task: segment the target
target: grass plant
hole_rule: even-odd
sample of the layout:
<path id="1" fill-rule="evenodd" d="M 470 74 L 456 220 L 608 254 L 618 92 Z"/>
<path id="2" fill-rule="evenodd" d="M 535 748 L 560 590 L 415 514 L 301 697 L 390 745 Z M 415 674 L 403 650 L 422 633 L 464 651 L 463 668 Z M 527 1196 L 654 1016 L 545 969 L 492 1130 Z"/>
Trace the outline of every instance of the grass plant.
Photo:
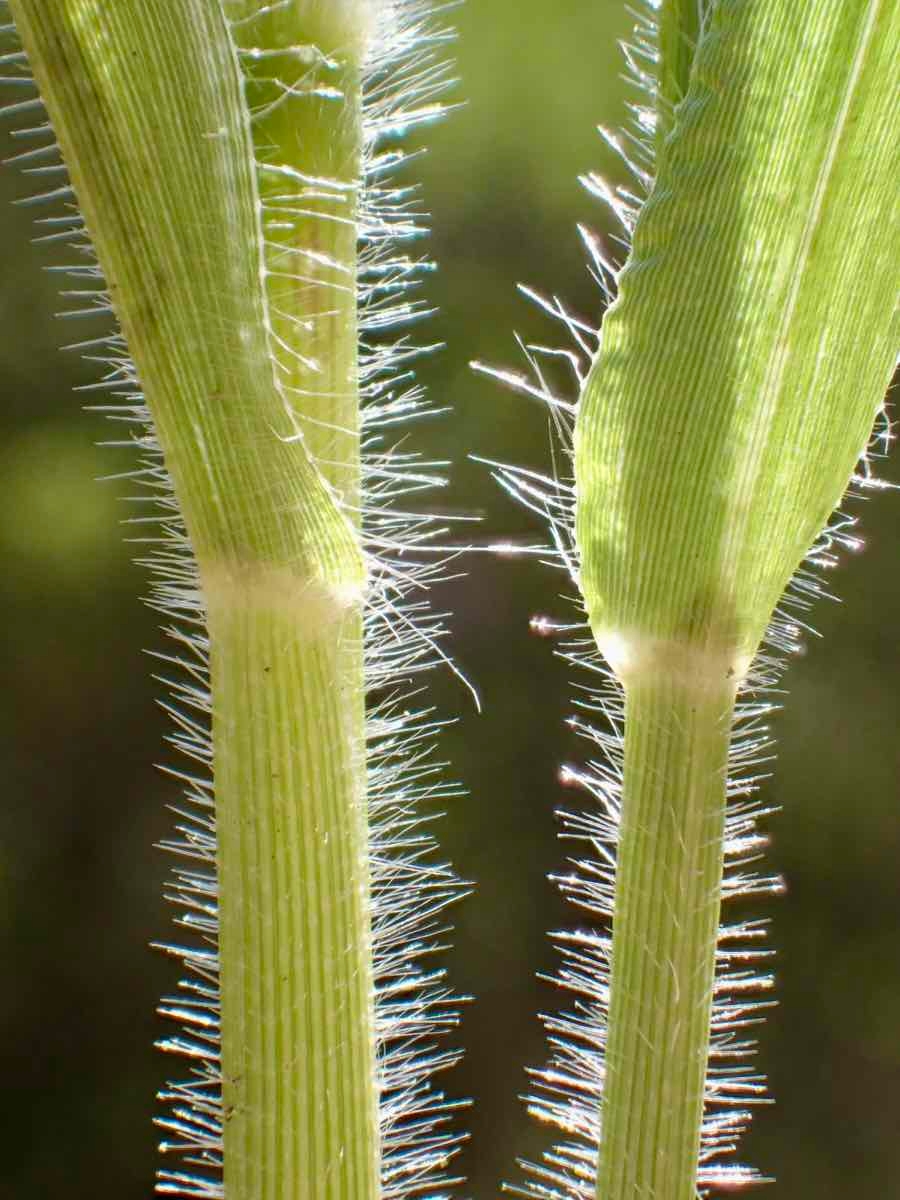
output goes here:
<path id="1" fill-rule="evenodd" d="M 408 366 L 416 351 L 400 328 L 421 314 L 416 284 L 426 265 L 405 248 L 423 232 L 408 193 L 390 182 L 405 156 L 396 143 L 406 129 L 438 117 L 446 74 L 437 50 L 446 37 L 419 0 L 381 1 L 125 0 L 109 9 L 88 0 L 15 0 L 10 7 L 22 45 L 6 57 L 27 87 L 29 66 L 41 98 L 24 101 L 23 165 L 64 179 L 46 198 L 79 205 L 47 220 L 83 259 L 70 273 L 88 284 L 78 302 L 90 313 L 114 315 L 119 327 L 84 346 L 103 364 L 114 416 L 138 426 L 128 434 L 143 458 L 136 477 L 162 511 L 162 536 L 150 533 L 155 605 L 171 619 L 175 741 L 191 760 L 171 893 L 194 940 L 166 948 L 184 962 L 189 976 L 160 1010 L 185 1028 L 163 1045 L 193 1063 L 190 1075 L 167 1090 L 163 1152 L 183 1162 L 160 1171 L 159 1194 L 254 1200 L 374 1200 L 441 1188 L 456 1142 L 431 1076 L 454 1059 L 431 1043 L 455 1018 L 440 972 L 426 966 L 444 909 L 459 887 L 416 822 L 416 805 L 445 791 L 427 757 L 435 723 L 416 713 L 419 674 L 440 658 L 440 625 L 422 599 L 439 565 L 417 553 L 434 528 L 396 499 L 440 482 L 412 451 L 391 451 L 389 430 L 426 407 Z"/>
<path id="2" fill-rule="evenodd" d="M 849 482 L 870 483 L 866 449 L 895 366 L 897 341 L 897 143 L 893 130 L 900 5 L 887 0 L 810 0 L 802 5 L 734 0 L 666 0 L 646 5 L 627 59 L 644 99 L 625 138 L 609 137 L 633 171 L 635 191 L 612 191 L 594 175 L 585 183 L 618 214 L 631 247 L 622 270 L 610 265 L 600 244 L 583 230 L 594 270 L 610 302 L 599 329 L 570 315 L 556 302 L 541 302 L 573 335 L 567 357 L 580 385 L 575 403 L 552 390 L 545 349 L 528 348 L 532 374 L 512 382 L 547 402 L 561 430 L 572 477 L 543 480 L 508 467 L 498 471 L 504 485 L 547 517 L 563 564 L 579 588 L 588 635 L 569 652 L 598 678 L 576 722 L 595 750 L 579 781 L 598 803 L 588 816 L 566 817 L 566 832 L 593 848 L 563 889 L 595 918 L 590 931 L 563 937 L 561 983 L 580 998 L 573 1015 L 549 1020 L 555 1057 L 538 1079 L 533 1108 L 570 1138 L 534 1170 L 528 1195 L 586 1200 L 691 1199 L 700 1191 L 741 1188 L 758 1176 L 729 1161 L 752 1105 L 765 1097 L 746 1031 L 757 1019 L 769 979 L 761 969 L 758 923 L 720 921 L 721 901 L 777 887 L 751 870 L 762 843 L 755 829 L 754 774 L 769 744 L 765 721 L 784 654 L 797 647 L 808 602 L 822 589 L 816 574 L 841 544 L 853 544 L 852 521 L 836 512 Z"/>
<path id="3" fill-rule="evenodd" d="M 439 519 L 411 512 L 408 498 L 441 480 L 391 433 L 428 408 L 410 366 L 417 352 L 406 328 L 424 312 L 416 289 L 428 265 L 413 247 L 423 229 L 413 196 L 396 175 L 406 165 L 401 135 L 440 116 L 445 32 L 427 0 L 9 0 L 0 61 L 25 98 L 12 103 L 22 167 L 48 183 L 42 234 L 71 246 L 74 313 L 107 325 L 78 343 L 98 363 L 111 414 L 136 450 L 152 597 L 174 639 L 164 661 L 185 795 L 170 891 L 186 938 L 164 948 L 185 964 L 186 978 L 160 1010 L 182 1028 L 162 1044 L 191 1065 L 166 1091 L 159 1194 L 242 1200 L 442 1200 L 454 1187 L 452 1109 L 432 1080 L 455 1056 L 434 1044 L 455 1022 L 454 998 L 429 962 L 458 883 L 416 818 L 420 805 L 452 792 L 428 757 L 437 724 L 418 699 L 420 674 L 443 660 L 443 628 L 424 600 L 441 567 Z M 497 467 L 503 486 L 544 517 L 581 607 L 563 651 L 583 680 L 574 726 L 591 747 L 584 768 L 567 770 L 592 807 L 564 817 L 565 834 L 587 847 L 560 884 L 590 923 L 560 936 L 560 984 L 577 998 L 572 1012 L 548 1019 L 552 1062 L 534 1075 L 532 1110 L 564 1135 L 519 1190 L 533 1200 L 687 1200 L 759 1181 L 730 1157 L 763 1089 L 748 1039 L 769 987 L 758 919 L 721 920 L 722 902 L 778 889 L 755 865 L 763 845 L 756 785 L 784 655 L 796 648 L 823 569 L 857 535 L 837 508 L 849 482 L 872 483 L 866 449 L 896 358 L 897 141 L 893 136 L 900 0 L 645 0 L 626 60 L 641 97 L 627 133 L 606 135 L 634 174 L 628 191 L 586 175 L 587 189 L 612 207 L 630 249 L 622 267 L 587 229 L 581 231 L 606 307 L 601 324 L 533 295 L 570 335 L 566 349 L 526 346 L 531 374 L 494 373 L 547 403 L 562 444 L 558 476 Z M 575 378 L 574 397 L 555 386 L 559 364 Z"/>

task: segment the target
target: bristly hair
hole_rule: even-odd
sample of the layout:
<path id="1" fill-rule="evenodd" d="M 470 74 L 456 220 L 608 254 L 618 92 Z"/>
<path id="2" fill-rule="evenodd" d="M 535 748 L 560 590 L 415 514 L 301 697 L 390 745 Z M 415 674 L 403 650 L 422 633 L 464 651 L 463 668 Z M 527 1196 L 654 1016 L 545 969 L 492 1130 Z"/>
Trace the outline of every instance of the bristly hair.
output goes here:
<path id="1" fill-rule="evenodd" d="M 528 1200 L 595 1200 L 608 1014 L 615 871 L 623 776 L 624 690 L 596 648 L 583 603 L 575 531 L 574 425 L 578 402 L 600 344 L 600 321 L 573 315 L 557 297 L 545 298 L 526 286 L 519 290 L 564 328 L 565 342 L 562 347 L 518 343 L 528 365 L 525 371 L 498 369 L 476 361 L 472 367 L 546 405 L 554 432 L 553 473 L 549 476 L 500 463 L 489 463 L 501 488 L 540 517 L 551 537 L 546 548 L 528 550 L 567 575 L 574 586 L 570 611 L 558 620 L 539 616 L 531 622 L 537 634 L 560 636 L 558 655 L 571 666 L 576 679 L 575 712 L 566 723 L 588 747 L 582 763 L 562 767 L 559 782 L 586 797 L 587 808 L 560 810 L 561 837 L 574 850 L 556 884 L 588 924 L 552 934 L 562 963 L 553 982 L 572 1000 L 568 1011 L 544 1016 L 550 1059 L 544 1068 L 530 1071 L 529 1112 L 563 1137 L 538 1163 L 521 1162 L 525 1180 L 506 1189 Z M 781 891 L 781 880 L 757 870 L 767 842 L 758 825 L 774 811 L 756 795 L 774 750 L 767 722 L 778 705 L 785 657 L 797 652 L 810 629 L 803 617 L 816 599 L 827 596 L 820 572 L 835 565 L 838 550 L 859 548 L 854 518 L 838 512 L 812 548 L 770 622 L 764 645 L 740 691 L 730 748 L 722 900 L 757 898 Z M 719 930 L 698 1181 L 700 1195 L 738 1190 L 766 1180 L 753 1169 L 732 1160 L 755 1105 L 766 1102 L 765 1079 L 754 1069 L 754 1030 L 772 1003 L 765 919 L 736 919 Z M 654 146 L 658 107 L 658 17 L 662 0 L 637 0 L 633 40 L 622 46 L 632 98 L 628 127 L 619 134 L 600 128 L 601 136 L 625 164 L 631 183 L 612 187 L 595 172 L 581 177 L 582 185 L 613 214 L 619 251 L 613 260 L 598 237 L 583 225 L 578 228 L 604 311 L 616 298 L 618 277 L 630 247 L 632 230 L 655 179 Z M 871 458 L 882 456 L 891 433 L 884 412 L 851 486 L 857 490 L 882 486 L 871 472 Z M 562 364 L 571 378 L 571 390 L 560 393 L 551 383 L 550 364 Z M 707 0 L 697 0 L 701 27 L 710 10 Z"/>
<path id="2" fill-rule="evenodd" d="M 441 466 L 393 442 L 415 417 L 433 412 L 414 374 L 414 360 L 432 347 L 416 345 L 405 330 L 427 312 L 417 290 L 431 264 L 411 250 L 426 230 L 415 189 L 396 180 L 413 155 L 400 147 L 404 134 L 443 115 L 442 97 L 451 81 L 445 48 L 452 35 L 439 19 L 457 1 L 379 0 L 363 83 L 364 166 L 360 192 L 358 294 L 363 443 L 362 531 L 371 582 L 364 615 L 371 880 L 383 1200 L 446 1200 L 461 1182 L 448 1170 L 462 1139 L 452 1120 L 457 1107 L 435 1085 L 435 1075 L 455 1064 L 458 1053 L 441 1045 L 458 1020 L 458 1003 L 433 960 L 447 931 L 445 911 L 466 889 L 438 855 L 429 827 L 436 805 L 458 793 L 433 755 L 441 723 L 427 706 L 421 676 L 440 664 L 453 666 L 442 648 L 445 617 L 430 608 L 428 591 L 446 570 L 447 554 L 440 550 L 444 519 L 409 511 L 408 496 L 443 484 Z M 19 123 L 10 136 L 23 147 L 11 161 L 49 185 L 26 203 L 50 203 L 56 209 L 38 219 L 38 242 L 62 242 L 76 254 L 75 264 L 59 269 L 74 285 L 63 293 L 70 306 L 66 318 L 100 318 L 101 330 L 71 345 L 99 365 L 103 378 L 92 387 L 110 400 L 94 407 L 125 427 L 123 438 L 109 443 L 138 451 L 138 467 L 124 475 L 139 486 L 133 525 L 151 581 L 148 604 L 163 615 L 172 648 L 158 654 L 180 767 L 165 769 L 185 787 L 173 837 L 163 844 L 177 859 L 165 895 L 177 908 L 175 922 L 184 937 L 158 947 L 181 962 L 185 976 L 158 1010 L 179 1028 L 158 1046 L 187 1060 L 189 1071 L 160 1094 L 163 1156 L 176 1162 L 158 1171 L 158 1195 L 222 1198 L 222 1098 L 220 1060 L 216 839 L 207 636 L 203 598 L 194 558 L 146 405 L 55 139 L 12 23 L 0 24 L 0 62 L 5 82 L 23 91 L 2 111 Z M 262 208 L 261 233 L 284 215 Z M 327 181 L 319 181 L 318 200 L 327 199 Z"/>

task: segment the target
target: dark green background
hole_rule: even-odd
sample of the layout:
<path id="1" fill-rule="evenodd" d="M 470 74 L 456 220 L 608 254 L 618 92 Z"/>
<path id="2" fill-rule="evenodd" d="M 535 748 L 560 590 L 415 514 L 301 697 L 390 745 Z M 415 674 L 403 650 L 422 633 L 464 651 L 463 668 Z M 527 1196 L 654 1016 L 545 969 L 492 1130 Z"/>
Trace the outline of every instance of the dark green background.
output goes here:
<path id="1" fill-rule="evenodd" d="M 122 452 L 95 447 L 113 432 L 71 390 L 97 373 L 58 348 L 79 330 L 55 321 L 57 280 L 39 270 L 54 258 L 29 243 L 31 214 L 7 204 L 33 187 L 10 169 L 0 172 L 0 564 L 0 707 L 0 1200 L 148 1198 L 155 1161 L 151 1099 L 167 1065 L 153 1051 L 156 997 L 173 984 L 173 969 L 146 945 L 167 933 L 168 914 L 159 897 L 167 862 L 152 844 L 166 835 L 177 790 L 151 764 L 171 760 L 146 649 L 160 646 L 155 617 L 137 601 L 147 583 L 123 539 L 124 484 L 92 481 L 128 466 Z M 788 880 L 787 895 L 770 904 L 781 1004 L 763 1034 L 762 1059 L 778 1102 L 760 1114 L 745 1155 L 780 1181 L 769 1194 L 799 1200 L 900 1196 L 900 809 L 897 802 L 900 653 L 897 636 L 899 500 L 889 493 L 857 507 L 869 545 L 831 579 L 843 603 L 822 605 L 814 620 L 822 634 L 791 667 L 776 776 L 765 795 L 784 810 L 771 824 L 774 862 Z M 513 290 L 519 280 L 561 295 L 584 314 L 598 311 L 574 229 L 576 219 L 606 230 L 606 217 L 576 185 L 578 171 L 616 169 L 593 126 L 621 121 L 625 94 L 615 42 L 629 24 L 620 0 L 544 4 L 534 0 L 474 0 L 458 14 L 462 110 L 429 136 L 430 153 L 420 166 L 441 271 L 429 289 L 441 311 L 429 332 L 449 343 L 442 356 L 421 366 L 437 404 L 453 404 L 453 417 L 422 430 L 419 445 L 454 460 L 450 507 L 485 518 L 475 540 L 538 535 L 536 526 L 504 498 L 469 454 L 547 467 L 547 419 L 539 409 L 470 374 L 468 359 L 516 363 L 512 329 L 547 339 L 556 334 Z M 544 1145 L 517 1098 L 525 1086 L 524 1068 L 545 1056 L 536 1014 L 559 1000 L 534 974 L 554 966 L 544 931 L 571 919 L 544 878 L 563 858 L 554 836 L 558 764 L 578 753 L 563 725 L 570 687 L 550 643 L 527 634 L 532 613 L 567 614 L 557 575 L 535 563 L 474 557 L 434 601 L 453 610 L 454 654 L 481 690 L 486 713 L 479 718 L 449 673 L 434 682 L 440 709 L 460 717 L 443 744 L 468 792 L 442 823 L 441 842 L 476 892 L 457 912 L 456 944 L 448 962 L 457 988 L 475 995 L 460 1032 L 468 1054 L 451 1086 L 477 1098 L 465 1167 L 478 1200 L 496 1195 L 501 1177 L 518 1178 L 513 1160 Z M 881 474 L 900 477 L 896 461 Z"/>

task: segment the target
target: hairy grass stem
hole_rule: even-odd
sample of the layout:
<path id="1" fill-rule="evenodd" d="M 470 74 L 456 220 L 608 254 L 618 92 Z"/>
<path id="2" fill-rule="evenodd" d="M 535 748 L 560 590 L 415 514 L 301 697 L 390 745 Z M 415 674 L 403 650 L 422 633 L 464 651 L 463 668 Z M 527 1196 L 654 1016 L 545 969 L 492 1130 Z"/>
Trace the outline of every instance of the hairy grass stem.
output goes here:
<path id="1" fill-rule="evenodd" d="M 81 213 L 52 219 L 84 255 L 88 312 L 114 312 L 121 332 L 89 343 L 106 370 L 114 416 L 139 424 L 140 480 L 165 511 L 150 561 L 155 603 L 172 621 L 176 744 L 201 766 L 187 775 L 188 805 L 171 848 L 183 858 L 170 891 L 195 942 L 171 947 L 190 975 L 160 1010 L 186 1028 L 164 1045 L 193 1063 L 190 1077 L 168 1089 L 163 1150 L 183 1163 L 160 1171 L 159 1194 L 251 1200 L 394 1200 L 443 1186 L 456 1141 L 430 1076 L 454 1060 L 430 1044 L 455 1018 L 440 972 L 427 967 L 443 909 L 459 890 L 414 819 L 416 802 L 446 793 L 426 755 L 436 725 L 411 704 L 420 672 L 439 660 L 440 623 L 424 610 L 422 595 L 441 565 L 416 553 L 433 535 L 430 521 L 395 505 L 398 496 L 437 482 L 413 452 L 392 453 L 383 431 L 425 407 L 408 365 L 415 348 L 392 331 L 420 314 L 414 288 L 424 266 L 403 248 L 422 232 L 408 195 L 390 182 L 405 156 L 393 143 L 408 128 L 438 117 L 446 73 L 437 54 L 446 37 L 419 0 L 186 0 L 123 0 L 110 11 L 91 0 L 11 0 L 10 9 L 51 124 L 29 129 L 69 178 L 50 198 L 76 199 Z"/>
<path id="2" fill-rule="evenodd" d="M 418 698 L 421 673 L 443 661 L 443 627 L 424 599 L 442 569 L 441 520 L 410 511 L 409 496 L 441 483 L 435 465 L 392 443 L 393 430 L 425 410 L 406 327 L 425 313 L 416 288 L 430 265 L 412 248 L 423 230 L 411 189 L 394 181 L 407 160 L 398 139 L 441 114 L 443 31 L 428 0 L 5 0 L 15 24 L 0 26 L 0 64 L 22 93 L 6 110 L 22 120 L 20 165 L 48 184 L 42 234 L 73 248 L 71 315 L 108 323 L 78 344 L 101 368 L 108 409 L 140 456 L 138 533 L 173 643 L 163 660 L 186 794 L 169 848 L 180 857 L 169 888 L 185 938 L 165 947 L 187 974 L 159 1011 L 181 1027 L 162 1047 L 188 1059 L 189 1074 L 166 1088 L 159 1194 L 240 1200 L 446 1200 L 459 1139 L 432 1076 L 455 1060 L 434 1041 L 455 1024 L 455 1000 L 430 962 L 459 885 L 419 823 L 418 808 L 452 793 L 428 756 L 438 723 Z M 760 1182 L 758 1171 L 731 1161 L 753 1106 L 766 1098 L 749 1034 L 769 1002 L 762 921 L 722 919 L 722 900 L 770 894 L 780 882 L 756 871 L 763 846 L 757 789 L 776 684 L 839 548 L 855 544 L 854 522 L 835 510 L 849 484 L 872 485 L 866 446 L 897 357 L 897 141 L 892 137 L 900 0 L 645 0 L 626 59 L 641 96 L 629 131 L 604 136 L 632 169 L 633 186 L 614 189 L 593 173 L 582 182 L 614 211 L 630 253 L 621 269 L 598 237 L 580 230 L 607 307 L 601 324 L 528 292 L 567 333 L 566 349 L 524 345 L 531 375 L 492 372 L 547 404 L 562 447 L 558 476 L 497 466 L 502 485 L 549 523 L 556 559 L 578 589 L 579 615 L 561 652 L 580 674 L 575 730 L 588 746 L 585 765 L 564 770 L 591 807 L 562 815 L 565 836 L 584 848 L 558 882 L 588 922 L 557 936 L 573 1011 L 547 1018 L 552 1062 L 533 1074 L 532 1111 L 564 1134 L 519 1191 L 532 1200 L 687 1200 Z M 556 391 L 561 367 L 576 379 L 575 397 Z"/>
<path id="3" fill-rule="evenodd" d="M 625 140 L 607 135 L 631 167 L 638 191 L 612 190 L 596 175 L 585 178 L 589 191 L 611 204 L 632 244 L 624 270 L 614 267 L 596 238 L 582 231 L 596 276 L 611 302 L 599 329 L 544 301 L 575 342 L 567 354 L 580 384 L 577 404 L 554 392 L 541 347 L 526 347 L 533 374 L 519 386 L 548 403 L 572 459 L 572 477 L 546 480 L 510 467 L 498 471 L 502 484 L 549 520 L 557 550 L 580 590 L 590 634 L 565 652 L 594 675 L 575 722 L 595 751 L 583 772 L 568 772 L 597 803 L 594 812 L 564 816 L 565 831 L 594 850 L 561 881 L 565 893 L 595 917 L 592 930 L 562 936 L 562 984 L 579 998 L 574 1013 L 547 1021 L 555 1053 L 549 1070 L 537 1073 L 533 1111 L 560 1126 L 569 1139 L 533 1171 L 527 1195 L 584 1200 L 691 1200 L 698 1193 L 748 1185 L 757 1174 L 727 1161 L 764 1086 L 751 1065 L 746 1029 L 760 1017 L 759 925 L 720 923 L 721 900 L 776 887 L 749 868 L 760 852 L 753 774 L 769 742 L 764 719 L 781 665 L 769 651 L 791 652 L 803 632 L 802 611 L 822 588 L 801 562 L 830 566 L 835 548 L 853 539 L 846 517 L 831 517 L 853 475 L 867 482 L 866 448 L 896 357 L 897 142 L 892 132 L 900 7 L 894 0 L 809 0 L 804 5 L 726 0 L 705 4 L 664 0 L 646 6 L 626 58 L 645 99 Z"/>

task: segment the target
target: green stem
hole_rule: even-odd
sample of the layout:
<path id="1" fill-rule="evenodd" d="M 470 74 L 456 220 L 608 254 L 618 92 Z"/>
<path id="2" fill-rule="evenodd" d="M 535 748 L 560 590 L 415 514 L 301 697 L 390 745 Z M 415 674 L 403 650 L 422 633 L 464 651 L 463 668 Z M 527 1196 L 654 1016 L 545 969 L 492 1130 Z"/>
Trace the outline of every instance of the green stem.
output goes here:
<path id="1" fill-rule="evenodd" d="M 360 411 L 358 378 L 357 255 L 362 146 L 361 64 L 373 0 L 348 0 L 336 6 L 328 0 L 315 0 L 285 9 L 251 0 L 223 0 L 244 75 L 246 103 L 253 116 L 251 133 L 257 165 L 265 253 L 268 312 L 281 389 L 320 471 L 352 511 L 359 505 L 360 469 Z"/>
<path id="2" fill-rule="evenodd" d="M 674 124 L 676 106 L 686 97 L 690 78 L 690 73 L 701 29 L 701 0 L 664 0 L 657 17 L 657 42 L 659 58 L 656 73 L 657 111 L 656 143 L 657 153 Z"/>
<path id="3" fill-rule="evenodd" d="M 611 997 L 597 1192 L 600 1200 L 632 1200 L 636 1197 L 663 1197 L 667 1200 L 695 1200 L 720 902 L 727 757 L 736 689 L 722 674 L 711 680 L 662 672 L 631 681 L 626 690 L 627 735 L 613 930 Z"/>
<path id="4" fill-rule="evenodd" d="M 310 613 L 297 603 L 246 588 L 217 597 L 209 606 L 216 759 L 225 1133 L 225 1179 L 227 1200 L 338 1200 L 374 1200 L 379 1195 L 367 856 L 360 623 L 357 614 Z"/>
<path id="5" fill-rule="evenodd" d="M 271 596 L 252 586 L 241 595 L 228 588 L 209 608 L 219 842 L 223 1068 L 225 1110 L 225 1180 L 229 1200 L 375 1200 L 380 1190 L 365 747 L 364 668 L 361 613 Z M 317 4 L 268 11 L 254 0 L 228 0 L 225 6 L 243 71 L 258 178 L 265 255 L 267 312 L 280 388 L 309 453 L 353 520 L 360 498 L 357 284 L 357 228 L 362 146 L 360 45 L 353 46 L 366 6 Z"/>
<path id="6" fill-rule="evenodd" d="M 260 15 L 230 27 L 220 4 L 201 0 L 119 0 L 111 7 L 89 0 L 13 0 L 12 7 L 147 400 L 196 559 L 209 633 L 219 896 L 225 1192 L 231 1200 L 375 1200 L 379 1193 L 378 1088 L 374 1029 L 361 624 L 365 573 L 353 516 L 359 477 L 355 238 L 360 159 L 360 46 L 345 34 L 365 5 L 341 4 L 333 21 L 327 4 L 230 6 L 232 17 Z M 327 100 L 291 110 L 290 138 L 283 104 L 270 121 L 249 119 L 268 83 L 250 78 L 247 65 L 276 62 L 266 75 L 293 84 L 291 65 L 307 80 L 316 48 L 328 62 L 332 43 L 354 48 Z M 340 219 L 271 220 L 272 205 L 321 213 L 323 193 L 341 205 Z M 238 53 L 265 35 L 276 39 L 259 58 Z"/>
<path id="7" fill-rule="evenodd" d="M 654 186 L 639 216 L 615 303 L 603 319 L 602 344 L 580 398 L 575 430 L 576 526 L 582 590 L 594 639 L 626 691 L 623 823 L 615 889 L 611 993 L 598 1186 L 598 1200 L 694 1200 L 721 871 L 725 765 L 735 685 L 754 680 L 750 669 L 784 590 L 840 501 L 867 441 L 897 358 L 897 265 L 888 250 L 898 230 L 895 49 L 900 32 L 900 0 L 719 0 L 708 7 L 706 24 L 690 65 L 677 47 L 687 46 L 692 0 L 673 0 L 661 10 L 660 140 Z M 790 646 L 796 634 L 782 617 L 775 636 Z M 667 101 L 682 91 L 688 89 L 671 122 Z"/>

